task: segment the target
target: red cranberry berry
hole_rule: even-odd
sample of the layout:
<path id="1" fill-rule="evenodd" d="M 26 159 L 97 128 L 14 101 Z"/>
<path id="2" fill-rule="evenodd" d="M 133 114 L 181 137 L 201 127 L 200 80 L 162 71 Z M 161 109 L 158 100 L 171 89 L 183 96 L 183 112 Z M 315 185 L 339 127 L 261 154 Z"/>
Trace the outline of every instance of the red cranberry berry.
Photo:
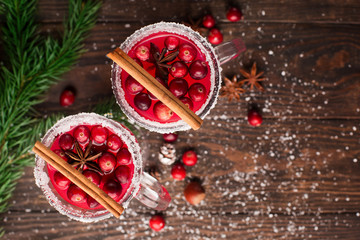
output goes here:
<path id="1" fill-rule="evenodd" d="M 130 168 L 126 165 L 122 165 L 118 167 L 117 167 L 115 171 L 115 176 L 119 183 L 124 184 L 128 183 L 130 181 L 131 177 L 131 172 Z"/>
<path id="2" fill-rule="evenodd" d="M 126 165 L 130 164 L 132 159 L 131 154 L 127 148 L 122 148 L 122 150 L 121 148 L 117 154 L 116 159 L 118 164 L 121 165 Z"/>
<path id="3" fill-rule="evenodd" d="M 109 196 L 115 200 L 116 199 L 119 197 L 120 197 L 122 189 L 121 185 L 116 181 L 113 179 L 109 179 L 103 186 L 103 191 L 109 195 Z"/>
<path id="4" fill-rule="evenodd" d="M 110 148 L 108 149 L 114 150 L 112 151 L 117 151 L 118 149 L 122 147 L 123 143 L 121 139 L 117 135 L 113 134 L 108 137 L 106 145 Z"/>
<path id="5" fill-rule="evenodd" d="M 237 8 L 235 7 L 231 7 L 228 11 L 226 15 L 227 19 L 232 22 L 236 22 L 240 20 L 241 20 L 242 16 L 242 15 L 241 11 Z"/>
<path id="6" fill-rule="evenodd" d="M 136 95 L 134 99 L 134 103 L 137 108 L 143 111 L 145 111 L 149 109 L 151 105 L 152 102 L 148 94 L 146 93 L 140 93 Z"/>
<path id="7" fill-rule="evenodd" d="M 108 130 L 105 128 L 99 125 L 98 126 L 94 126 L 91 131 L 91 135 L 94 141 L 99 144 L 103 144 L 106 140 L 108 136 Z"/>
<path id="8" fill-rule="evenodd" d="M 187 151 L 183 154 L 182 159 L 183 163 L 188 166 L 192 166 L 196 164 L 197 162 L 197 155 L 193 150 L 189 150 Z"/>
<path id="9" fill-rule="evenodd" d="M 209 28 L 213 28 L 215 25 L 215 21 L 214 17 L 210 14 L 208 14 L 204 16 L 203 19 L 202 23 L 204 27 Z"/>
<path id="10" fill-rule="evenodd" d="M 142 67 L 143 67 L 143 65 L 141 61 L 137 58 L 134 58 L 133 60 Z"/>
<path id="11" fill-rule="evenodd" d="M 66 133 L 62 135 L 61 136 L 59 140 L 59 145 L 62 150 L 67 151 L 65 150 L 70 150 L 72 149 L 74 145 L 74 141 L 75 141 L 71 134 Z"/>
<path id="12" fill-rule="evenodd" d="M 63 91 L 60 96 L 60 105 L 65 107 L 69 106 L 73 104 L 75 99 L 75 93 L 71 90 L 67 89 Z"/>
<path id="13" fill-rule="evenodd" d="M 253 109 L 248 112 L 248 121 L 250 125 L 255 126 L 260 126 L 263 120 L 261 115 L 260 114 L 260 113 Z"/>
<path id="14" fill-rule="evenodd" d="M 178 54 L 179 59 L 185 62 L 190 62 L 194 60 L 196 58 L 197 52 L 196 48 L 192 45 L 187 43 L 183 43 L 185 44 L 180 45 L 179 50 L 179 56 Z"/>
<path id="15" fill-rule="evenodd" d="M 88 169 L 84 171 L 83 172 L 82 174 L 92 182 L 96 185 L 99 186 L 101 179 L 101 178 L 100 174 L 94 171 Z"/>
<path id="16" fill-rule="evenodd" d="M 78 142 L 81 143 L 85 143 L 89 140 L 91 132 L 90 131 L 88 127 L 82 125 L 77 127 L 76 127 L 74 131 L 73 135 Z"/>
<path id="17" fill-rule="evenodd" d="M 116 163 L 116 159 L 114 155 L 112 153 L 106 152 L 102 154 L 102 155 L 98 160 L 98 162 L 99 166 L 104 173 L 109 173 L 113 171 L 115 167 Z"/>
<path id="18" fill-rule="evenodd" d="M 166 133 L 168 134 L 163 134 L 163 137 L 164 141 L 168 143 L 172 143 L 176 141 L 178 137 L 178 134 L 176 133 Z"/>
<path id="19" fill-rule="evenodd" d="M 170 69 L 169 70 L 170 74 L 175 78 L 181 78 L 185 77 L 188 73 L 188 68 L 186 64 L 184 62 L 180 61 L 177 61 L 172 64 Z"/>
<path id="20" fill-rule="evenodd" d="M 189 72 L 190 75 L 193 79 L 198 80 L 202 79 L 206 76 L 208 72 L 208 68 L 206 62 L 200 60 L 196 60 L 190 65 Z"/>
<path id="21" fill-rule="evenodd" d="M 177 97 L 182 97 L 187 93 L 188 89 L 188 85 L 187 81 L 181 78 L 176 78 L 172 80 L 169 85 L 169 89 L 172 94 Z"/>
<path id="22" fill-rule="evenodd" d="M 59 172 L 57 172 L 59 171 L 55 172 L 54 177 L 54 181 L 57 186 L 61 189 L 64 190 L 68 188 L 71 182 L 69 179 Z"/>
<path id="23" fill-rule="evenodd" d="M 149 222 L 149 226 L 155 231 L 159 231 L 164 228 L 165 224 L 165 222 L 164 218 L 160 215 L 155 215 L 153 216 L 152 216 Z"/>
<path id="24" fill-rule="evenodd" d="M 154 114 L 159 120 L 166 121 L 170 119 L 174 114 L 174 112 L 164 104 L 160 101 L 158 101 L 154 106 L 153 110 Z"/>
<path id="25" fill-rule="evenodd" d="M 213 28 L 212 30 L 211 28 L 209 35 L 208 34 L 208 39 L 210 43 L 215 45 L 220 44 L 223 40 L 223 36 L 219 29 Z"/>
<path id="26" fill-rule="evenodd" d="M 125 88 L 129 94 L 135 95 L 139 93 L 144 90 L 144 87 L 136 80 L 131 76 L 130 75 L 126 78 L 125 83 Z"/>
<path id="27" fill-rule="evenodd" d="M 71 185 L 68 190 L 67 193 L 68 199 L 75 203 L 82 203 L 86 201 L 86 197 L 87 197 L 85 192 L 77 186 L 75 185 Z"/>
<path id="28" fill-rule="evenodd" d="M 60 149 L 56 149 L 52 151 L 55 153 L 60 157 L 67 162 L 68 162 L 68 158 L 66 156 L 65 152 Z M 53 165 L 48 164 L 49 168 L 52 170 L 58 170 L 52 166 Z"/>
<path id="29" fill-rule="evenodd" d="M 165 81 L 159 77 L 156 77 L 154 78 L 164 86 L 166 87 Z M 157 97 L 155 97 L 152 93 L 148 91 L 149 92 L 147 92 L 150 98 L 150 99 L 154 100 L 158 100 Z"/>
<path id="30" fill-rule="evenodd" d="M 89 196 L 88 195 L 87 202 L 88 206 L 91 208 L 95 208 L 100 205 L 99 204 L 94 198 L 93 198 Z"/>
<path id="31" fill-rule="evenodd" d="M 178 48 L 179 44 L 179 38 L 172 36 L 168 36 L 167 38 L 166 36 L 164 43 L 166 48 L 170 51 L 172 51 Z"/>
<path id="32" fill-rule="evenodd" d="M 193 103 L 190 98 L 186 97 L 182 97 L 181 99 L 180 97 L 180 101 L 181 101 L 191 110 L 193 110 Z"/>
<path id="33" fill-rule="evenodd" d="M 200 83 L 195 83 L 189 88 L 188 92 L 190 97 L 192 101 L 198 102 L 203 100 L 206 96 L 206 90 L 204 86 Z"/>
<path id="34" fill-rule="evenodd" d="M 172 174 L 173 179 L 177 180 L 181 180 L 185 179 L 186 175 L 186 170 L 183 164 L 179 163 L 175 164 L 174 164 L 171 171 L 171 176 Z"/>
<path id="35" fill-rule="evenodd" d="M 138 59 L 142 61 L 147 61 L 149 59 L 150 53 L 149 48 L 143 45 L 138 47 L 135 50 L 135 54 Z"/>

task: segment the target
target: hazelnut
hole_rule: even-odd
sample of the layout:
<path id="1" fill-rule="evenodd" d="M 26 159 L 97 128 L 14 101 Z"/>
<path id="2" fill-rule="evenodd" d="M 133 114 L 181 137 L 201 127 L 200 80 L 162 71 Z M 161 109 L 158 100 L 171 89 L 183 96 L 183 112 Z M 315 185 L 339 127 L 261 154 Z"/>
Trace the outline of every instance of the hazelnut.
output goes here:
<path id="1" fill-rule="evenodd" d="M 199 182 L 195 181 L 191 181 L 186 187 L 184 191 L 185 198 L 190 204 L 195 205 L 199 204 L 205 197 L 205 191 L 204 189 Z"/>

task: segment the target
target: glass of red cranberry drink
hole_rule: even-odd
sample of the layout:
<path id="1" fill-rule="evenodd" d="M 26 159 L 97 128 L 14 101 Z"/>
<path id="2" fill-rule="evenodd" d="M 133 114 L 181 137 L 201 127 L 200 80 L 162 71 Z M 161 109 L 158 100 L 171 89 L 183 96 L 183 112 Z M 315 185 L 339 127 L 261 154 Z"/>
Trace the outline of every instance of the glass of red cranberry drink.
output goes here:
<path id="1" fill-rule="evenodd" d="M 165 188 L 154 178 L 143 171 L 143 163 L 139 145 L 134 135 L 125 127 L 119 123 L 94 113 L 81 113 L 63 119 L 56 123 L 45 135 L 42 140 L 44 144 L 79 171 L 116 201 L 122 204 L 125 209 L 134 197 L 146 205 L 157 210 L 165 210 L 171 199 Z M 98 221 L 110 217 L 111 213 L 104 208 L 97 202 L 37 155 L 34 173 L 37 185 L 41 188 L 49 203 L 61 213 L 73 219 L 85 222 Z"/>
<path id="2" fill-rule="evenodd" d="M 238 39 L 213 47 L 207 40 L 187 26 L 181 24 L 160 22 L 141 28 L 125 40 L 119 47 L 124 51 L 153 76 L 201 118 L 203 119 L 215 105 L 221 85 L 221 69 L 220 65 L 234 58 L 244 51 L 245 47 L 242 41 Z M 191 129 L 189 125 L 182 120 L 151 93 L 115 63 L 112 66 L 112 85 L 115 96 L 120 107 L 127 116 L 141 126 L 160 133 L 166 133 Z"/>

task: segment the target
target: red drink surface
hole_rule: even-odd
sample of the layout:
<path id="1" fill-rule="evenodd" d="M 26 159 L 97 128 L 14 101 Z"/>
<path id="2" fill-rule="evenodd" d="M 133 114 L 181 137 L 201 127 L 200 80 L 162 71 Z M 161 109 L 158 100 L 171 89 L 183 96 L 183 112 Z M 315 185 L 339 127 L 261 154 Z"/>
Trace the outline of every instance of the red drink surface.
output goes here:
<path id="1" fill-rule="evenodd" d="M 191 40 L 184 36 L 172 33 L 162 32 L 152 34 L 144 38 L 135 45 L 128 53 L 129 56 L 135 59 L 136 57 L 135 49 L 140 46 L 147 46 L 150 50 L 150 43 L 155 44 L 159 49 L 160 54 L 165 45 L 164 43 L 167 36 L 176 36 L 180 40 L 179 46 L 185 43 L 190 44 L 196 49 L 197 53 L 196 58 L 191 62 L 185 64 L 190 68 L 191 63 L 197 60 L 202 60 L 200 61 L 206 62 L 208 71 L 207 75 L 203 79 L 199 80 L 193 79 L 188 73 L 184 78 L 187 82 L 189 87 L 195 83 L 200 83 L 204 85 L 206 89 L 206 96 L 210 95 L 209 94 L 211 84 L 210 77 L 210 71 L 208 63 L 205 56 L 195 44 Z M 129 75 L 127 72 L 123 71 L 121 73 L 121 85 L 124 90 L 125 94 L 125 98 L 129 105 L 140 115 L 146 119 L 151 120 L 162 123 L 176 122 L 181 119 L 175 114 L 169 119 L 165 121 L 159 119 L 154 115 L 153 108 L 155 104 L 159 100 L 153 100 L 149 109 L 144 111 L 137 108 L 134 103 L 134 97 L 137 95 L 133 95 L 127 92 L 125 88 L 125 81 Z M 144 69 L 148 71 L 151 75 L 155 77 L 155 68 L 153 63 L 149 61 L 141 61 Z M 197 102 L 193 102 L 193 111 L 195 112 L 200 109 L 207 99 L 207 97 L 201 101 Z M 168 78 L 167 87 L 174 78 L 170 73 Z M 176 59 L 166 64 L 170 65 L 174 62 L 181 60 L 177 57 Z M 189 98 L 189 94 L 187 92 L 185 96 Z M 146 88 L 142 92 L 148 93 L 147 92 Z M 174 51 L 169 51 L 170 53 Z"/>
<path id="2" fill-rule="evenodd" d="M 102 209 L 104 208 L 100 205 L 94 208 L 89 207 L 86 201 L 82 203 L 75 203 L 70 200 L 67 195 L 67 189 L 64 190 L 59 188 L 56 184 L 54 180 L 54 175 L 57 171 L 48 164 L 47 167 L 49 176 L 53 186 L 61 197 L 65 200 L 71 204 L 81 208 L 94 210 L 98 209 Z M 109 174 L 101 174 L 101 182 L 99 187 L 102 189 L 103 185 L 110 179 L 116 179 L 115 174 L 115 169 L 120 166 L 117 162 L 114 170 Z M 122 188 L 121 195 L 117 198 L 113 200 L 120 201 L 128 189 L 131 183 L 131 180 L 125 184 L 120 184 Z M 52 152 L 57 149 L 61 149 L 59 145 L 59 140 L 61 135 L 66 134 L 64 133 L 56 137 L 51 147 Z M 124 142 L 122 147 L 116 151 L 112 151 L 112 150 L 106 147 L 104 152 L 109 152 L 116 155 L 119 150 L 123 148 L 127 148 L 127 146 Z M 130 180 L 132 178 L 134 171 L 134 165 L 132 161 L 128 166 L 131 171 L 131 175 Z M 74 129 L 78 126 L 74 126 L 71 130 L 65 133 L 73 135 Z M 108 132 L 108 137 L 109 136 L 115 133 L 111 129 L 107 128 Z M 84 150 L 89 143 L 80 144 L 81 148 Z M 87 127 L 91 130 L 95 126 L 99 125 L 82 125 Z M 91 135 L 89 141 L 93 141 Z M 94 162 L 98 163 L 98 158 Z M 85 165 L 84 170 L 88 169 Z M 75 149 L 71 150 L 76 153 Z M 69 157 L 69 161 L 71 161 Z"/>

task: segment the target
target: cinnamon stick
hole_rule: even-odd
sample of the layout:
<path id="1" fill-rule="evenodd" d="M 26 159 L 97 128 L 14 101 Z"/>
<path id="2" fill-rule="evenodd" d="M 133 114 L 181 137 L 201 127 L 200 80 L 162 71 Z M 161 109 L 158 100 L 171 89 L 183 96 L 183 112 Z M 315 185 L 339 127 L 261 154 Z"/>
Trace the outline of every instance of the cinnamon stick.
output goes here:
<path id="1" fill-rule="evenodd" d="M 160 83 L 149 73 L 138 64 L 121 49 L 117 48 L 112 52 L 108 53 L 106 56 L 110 58 L 135 79 L 141 84 L 156 97 L 174 112 L 183 120 L 188 124 L 195 130 L 199 129 L 204 121 L 199 117 L 192 111 L 183 103 L 176 97 L 165 87 Z"/>
<path id="2" fill-rule="evenodd" d="M 125 209 L 121 205 L 114 200 L 102 190 L 78 171 L 56 154 L 43 144 L 41 142 L 37 141 L 33 149 L 32 150 L 48 163 L 51 165 L 71 181 L 80 188 L 97 201 L 117 218 L 119 218 L 122 213 Z"/>

